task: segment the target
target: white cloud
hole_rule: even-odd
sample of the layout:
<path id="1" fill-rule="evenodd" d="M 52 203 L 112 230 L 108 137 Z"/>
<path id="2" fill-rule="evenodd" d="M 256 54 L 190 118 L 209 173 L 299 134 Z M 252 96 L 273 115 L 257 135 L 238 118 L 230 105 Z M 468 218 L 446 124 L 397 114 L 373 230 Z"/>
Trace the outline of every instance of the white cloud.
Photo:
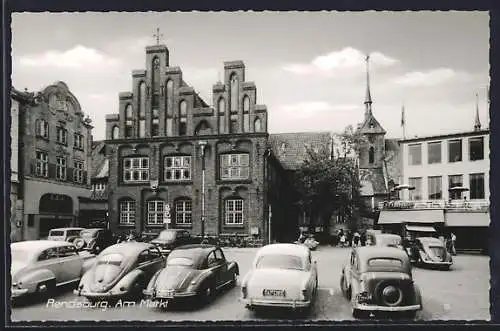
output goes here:
<path id="1" fill-rule="evenodd" d="M 394 78 L 392 81 L 394 84 L 414 87 L 421 86 L 433 86 L 445 83 L 451 81 L 467 81 L 470 77 L 467 73 L 461 72 L 456 71 L 450 68 L 439 68 L 426 71 L 417 71 L 409 72 L 399 77 Z"/>
<path id="2" fill-rule="evenodd" d="M 19 60 L 20 67 L 37 67 L 46 68 L 50 67 L 54 68 L 71 69 L 80 69 L 89 70 L 96 69 L 101 70 L 107 68 L 114 69 L 121 64 L 120 60 L 107 55 L 99 50 L 93 48 L 89 48 L 81 45 L 78 45 L 73 48 L 65 51 L 54 50 L 50 50 L 40 54 L 29 55 L 21 56 Z"/>
<path id="3" fill-rule="evenodd" d="M 360 51 L 351 47 L 346 47 L 339 51 L 334 51 L 324 55 L 317 56 L 309 63 L 294 63 L 283 66 L 283 70 L 298 74 L 327 73 L 334 71 L 350 69 L 358 70 L 364 68 L 366 55 Z M 399 62 L 399 60 L 390 57 L 379 52 L 372 52 L 370 55 L 370 65 L 375 66 L 390 66 Z"/>

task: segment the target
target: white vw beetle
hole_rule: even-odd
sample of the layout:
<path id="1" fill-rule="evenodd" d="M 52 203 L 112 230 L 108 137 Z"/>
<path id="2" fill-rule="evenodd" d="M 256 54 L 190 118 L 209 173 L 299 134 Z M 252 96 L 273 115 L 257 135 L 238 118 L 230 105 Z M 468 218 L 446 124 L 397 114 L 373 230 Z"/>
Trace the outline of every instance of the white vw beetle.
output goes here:
<path id="1" fill-rule="evenodd" d="M 318 284 L 316 261 L 312 261 L 310 250 L 306 246 L 293 244 L 272 244 L 263 247 L 258 251 L 252 265 L 252 269 L 246 274 L 241 283 L 241 289 L 242 293 L 241 300 L 247 309 L 252 309 L 264 307 L 281 307 L 290 308 L 307 312 L 312 305 L 316 296 Z"/>

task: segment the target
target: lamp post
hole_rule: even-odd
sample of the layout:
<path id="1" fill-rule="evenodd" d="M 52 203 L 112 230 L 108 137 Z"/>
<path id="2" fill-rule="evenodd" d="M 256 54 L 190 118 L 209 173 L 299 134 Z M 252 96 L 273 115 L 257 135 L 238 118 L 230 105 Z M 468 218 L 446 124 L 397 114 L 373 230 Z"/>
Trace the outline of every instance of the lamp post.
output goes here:
<path id="1" fill-rule="evenodd" d="M 208 142 L 204 141 L 199 141 L 199 145 L 201 150 L 202 166 L 202 189 L 201 196 L 202 194 L 201 209 L 202 209 L 201 214 L 201 234 L 202 238 L 204 238 L 205 232 L 205 148 Z"/>

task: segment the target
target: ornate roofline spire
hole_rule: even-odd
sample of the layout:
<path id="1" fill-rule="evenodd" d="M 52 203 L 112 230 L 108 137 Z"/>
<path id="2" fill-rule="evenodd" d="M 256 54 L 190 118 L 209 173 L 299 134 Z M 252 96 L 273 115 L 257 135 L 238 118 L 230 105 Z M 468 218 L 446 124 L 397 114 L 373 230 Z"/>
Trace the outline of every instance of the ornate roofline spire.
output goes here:
<path id="1" fill-rule="evenodd" d="M 369 62 L 370 56 L 368 53 L 365 58 L 366 66 L 366 90 L 365 103 L 364 101 L 365 107 L 365 118 L 372 114 L 372 110 L 371 106 L 372 102 L 370 88 L 369 66 Z"/>
<path id="2" fill-rule="evenodd" d="M 476 112 L 475 116 L 474 129 L 475 131 L 479 131 L 481 129 L 481 125 L 479 117 L 478 97 L 478 93 L 476 93 Z"/>

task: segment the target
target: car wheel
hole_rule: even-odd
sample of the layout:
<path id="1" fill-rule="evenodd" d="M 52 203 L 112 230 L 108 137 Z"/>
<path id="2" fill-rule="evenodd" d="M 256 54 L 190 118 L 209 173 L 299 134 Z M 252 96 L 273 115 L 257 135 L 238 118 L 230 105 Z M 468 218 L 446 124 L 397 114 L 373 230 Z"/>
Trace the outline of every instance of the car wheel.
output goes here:
<path id="1" fill-rule="evenodd" d="M 51 296 L 54 292 L 56 287 L 56 281 L 57 280 L 53 279 L 38 284 L 36 290 L 36 295 L 40 296 L 43 298 L 47 298 Z"/>
<path id="2" fill-rule="evenodd" d="M 229 282 L 230 287 L 236 287 L 237 281 L 237 276 L 235 272 L 233 274 L 232 272 L 232 277 L 230 283 Z"/>
<path id="3" fill-rule="evenodd" d="M 205 304 L 211 302 L 213 298 L 215 293 L 215 289 L 213 285 L 211 284 L 207 284 L 201 288 L 198 294 L 200 298 L 200 303 L 204 303 Z"/>

